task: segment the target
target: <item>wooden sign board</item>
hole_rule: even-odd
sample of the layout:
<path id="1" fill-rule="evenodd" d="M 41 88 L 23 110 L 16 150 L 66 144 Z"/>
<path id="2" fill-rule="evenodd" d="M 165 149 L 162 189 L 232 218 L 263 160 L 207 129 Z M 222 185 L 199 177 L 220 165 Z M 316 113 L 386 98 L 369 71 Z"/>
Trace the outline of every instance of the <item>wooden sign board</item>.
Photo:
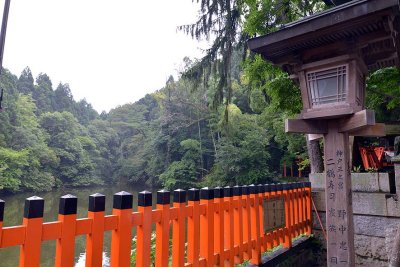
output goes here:
<path id="1" fill-rule="evenodd" d="M 280 197 L 282 198 L 275 198 L 263 201 L 264 225 L 264 232 L 270 232 L 276 229 L 277 229 L 281 228 L 285 226 L 285 217 L 284 202 L 284 198 Z"/>

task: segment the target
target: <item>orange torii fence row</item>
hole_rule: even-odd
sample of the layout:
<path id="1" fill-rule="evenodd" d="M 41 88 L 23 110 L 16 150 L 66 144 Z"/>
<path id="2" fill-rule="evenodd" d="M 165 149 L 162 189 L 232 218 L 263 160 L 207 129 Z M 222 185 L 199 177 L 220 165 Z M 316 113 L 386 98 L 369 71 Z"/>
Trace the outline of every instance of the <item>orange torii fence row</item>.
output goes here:
<path id="1" fill-rule="evenodd" d="M 311 235 L 311 184 L 307 183 L 298 183 L 240 186 L 210 189 L 210 188 L 183 190 L 178 189 L 173 192 L 173 206 L 170 205 L 170 192 L 162 190 L 157 192 L 157 202 L 156 209 L 152 209 L 152 194 L 147 191 L 139 192 L 138 197 L 138 211 L 132 212 L 133 195 L 126 192 L 116 193 L 113 198 L 113 208 L 112 215 L 105 216 L 105 195 L 95 194 L 89 196 L 88 218 L 77 218 L 77 198 L 69 194 L 60 198 L 58 221 L 43 223 L 44 199 L 37 197 L 27 198 L 25 202 L 23 225 L 3 228 L 4 201 L 0 201 L 0 248 L 20 246 L 19 266 L 40 266 L 41 242 L 48 240 L 56 240 L 55 266 L 74 266 L 75 236 L 86 235 L 86 266 L 102 266 L 104 231 L 112 231 L 111 242 L 111 266 L 120 267 L 130 266 L 132 235 L 132 228 L 137 226 L 136 259 L 136 267 L 150 267 L 150 262 L 152 225 L 155 224 L 156 238 L 156 246 L 155 267 L 169 267 L 170 226 L 172 225 L 172 267 L 186 266 L 190 267 L 205 266 L 230 266 L 248 259 L 254 264 L 261 264 L 261 253 L 279 245 L 290 248 L 293 238 L 302 234 Z M 264 201 L 282 197 L 284 201 L 284 225 L 270 231 L 264 231 L 264 218 L 269 220 L 268 216 L 264 217 Z"/>

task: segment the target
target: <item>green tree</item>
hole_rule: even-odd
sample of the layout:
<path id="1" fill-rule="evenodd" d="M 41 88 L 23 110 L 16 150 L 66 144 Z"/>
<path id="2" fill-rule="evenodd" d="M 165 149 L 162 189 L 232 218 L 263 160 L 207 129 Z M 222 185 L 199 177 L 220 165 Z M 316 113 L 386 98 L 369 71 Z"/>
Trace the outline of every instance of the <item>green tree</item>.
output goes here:
<path id="1" fill-rule="evenodd" d="M 165 188 L 172 189 L 180 188 L 183 189 L 187 189 L 196 186 L 200 172 L 197 166 L 199 166 L 199 157 L 200 145 L 199 141 L 192 139 L 187 139 L 180 143 L 183 155 L 181 160 L 172 162 L 168 167 L 166 171 L 160 175 L 160 179 L 162 182 Z"/>
<path id="2" fill-rule="evenodd" d="M 66 186 L 82 186 L 101 183 L 101 182 L 98 178 L 94 177 L 94 164 L 90 158 L 90 154 L 84 148 L 84 146 L 92 142 L 82 138 L 80 126 L 77 120 L 71 113 L 65 111 L 61 112 L 45 113 L 40 116 L 40 125 L 46 132 L 49 146 L 55 153 L 59 159 L 59 165 L 55 171 L 55 176 Z"/>

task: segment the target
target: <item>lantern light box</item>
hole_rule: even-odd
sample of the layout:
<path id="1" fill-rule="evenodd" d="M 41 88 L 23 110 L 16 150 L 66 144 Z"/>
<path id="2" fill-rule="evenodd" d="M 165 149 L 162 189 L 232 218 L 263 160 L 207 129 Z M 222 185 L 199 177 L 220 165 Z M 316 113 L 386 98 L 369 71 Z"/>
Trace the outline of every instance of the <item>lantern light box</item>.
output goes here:
<path id="1" fill-rule="evenodd" d="M 330 59 L 328 64 L 325 60 L 303 65 L 298 73 L 303 103 L 303 110 L 300 116 L 305 119 L 322 118 L 331 118 L 339 116 L 348 115 L 361 111 L 364 107 L 365 78 L 367 71 L 365 66 L 361 60 L 354 59 L 349 56 L 342 56 Z"/>

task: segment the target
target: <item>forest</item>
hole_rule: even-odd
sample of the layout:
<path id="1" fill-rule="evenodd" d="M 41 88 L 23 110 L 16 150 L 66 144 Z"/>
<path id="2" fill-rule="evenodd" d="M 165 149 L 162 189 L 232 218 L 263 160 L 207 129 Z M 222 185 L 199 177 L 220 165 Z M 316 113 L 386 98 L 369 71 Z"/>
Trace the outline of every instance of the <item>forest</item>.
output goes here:
<path id="1" fill-rule="evenodd" d="M 318 141 L 310 144 L 303 135 L 284 134 L 284 119 L 293 116 L 302 109 L 299 86 L 283 72 L 261 58 L 248 52 L 245 41 L 251 37 L 275 31 L 284 24 L 330 7 L 321 1 L 208 1 L 202 0 L 198 19 L 194 24 L 180 26 L 179 30 L 199 39 L 213 36 L 212 46 L 201 59 L 183 58 L 183 69 L 178 79 L 170 77 L 163 88 L 135 102 L 116 107 L 108 112 L 98 113 L 85 99 L 75 100 L 67 83 L 52 84 L 50 77 L 43 72 L 34 78 L 28 66 L 18 77 L 4 68 L 0 81 L 0 88 L 4 89 L 3 109 L 0 113 L 0 193 L 11 193 L 19 191 L 47 191 L 61 187 L 75 187 L 116 183 L 139 183 L 158 188 L 163 187 L 171 189 L 205 186 L 220 186 L 240 184 L 263 183 L 280 178 L 282 162 L 300 159 L 299 164 L 304 167 L 310 164 L 308 153 L 312 144 L 318 151 L 324 145 Z M 375 109 L 379 122 L 400 120 L 400 70 L 396 68 L 386 68 L 370 74 L 367 80 L 367 108 Z"/>

